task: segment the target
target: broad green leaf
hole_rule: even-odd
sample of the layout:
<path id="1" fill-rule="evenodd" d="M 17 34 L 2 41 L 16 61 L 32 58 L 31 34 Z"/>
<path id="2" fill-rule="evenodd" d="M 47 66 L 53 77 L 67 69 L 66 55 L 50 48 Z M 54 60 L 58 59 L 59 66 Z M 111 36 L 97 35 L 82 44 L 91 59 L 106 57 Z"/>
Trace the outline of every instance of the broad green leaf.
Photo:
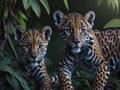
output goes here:
<path id="1" fill-rule="evenodd" d="M 120 27 L 120 19 L 113 19 L 109 21 L 104 27 L 104 29 L 111 28 L 113 28 Z"/>
<path id="2" fill-rule="evenodd" d="M 25 8 L 25 10 L 29 8 L 31 4 L 31 0 L 26 0 L 22 0 L 24 8 Z M 33 1 L 35 0 L 32 0 Z"/>
<path id="3" fill-rule="evenodd" d="M 21 90 L 20 87 L 19 83 L 14 76 L 10 75 L 11 74 L 7 74 L 5 75 L 8 82 L 14 90 Z"/>
<path id="4" fill-rule="evenodd" d="M 40 14 L 41 12 L 39 3 L 35 0 L 32 0 L 31 3 L 31 7 L 35 14 L 39 17 L 40 17 Z"/>
<path id="5" fill-rule="evenodd" d="M 69 0 L 63 0 L 64 3 L 66 8 L 68 9 L 66 10 L 69 10 L 68 1 Z"/>
<path id="6" fill-rule="evenodd" d="M 1 65 L 0 67 L 0 71 L 6 72 L 9 73 L 14 76 L 15 75 L 15 71 L 8 65 Z"/>
<path id="7" fill-rule="evenodd" d="M 29 88 L 27 83 L 23 77 L 20 73 L 15 73 L 15 75 L 14 75 L 19 82 L 20 84 L 24 89 L 25 90 L 30 90 L 30 88 Z"/>
<path id="8" fill-rule="evenodd" d="M 50 10 L 49 5 L 47 1 L 48 0 L 40 0 L 40 1 L 46 10 L 48 14 L 50 14 Z"/>
<path id="9" fill-rule="evenodd" d="M 97 0 L 97 7 L 98 7 L 102 4 L 103 0 Z"/>

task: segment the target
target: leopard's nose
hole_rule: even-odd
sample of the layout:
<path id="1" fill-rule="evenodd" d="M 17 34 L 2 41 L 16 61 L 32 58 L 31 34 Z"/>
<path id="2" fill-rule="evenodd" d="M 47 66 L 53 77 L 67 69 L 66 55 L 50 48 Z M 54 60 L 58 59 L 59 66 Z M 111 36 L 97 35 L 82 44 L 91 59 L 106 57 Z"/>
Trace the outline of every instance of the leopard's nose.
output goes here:
<path id="1" fill-rule="evenodd" d="M 35 53 L 32 53 L 31 56 L 34 60 L 37 56 Z"/>
<path id="2" fill-rule="evenodd" d="M 80 44 L 80 40 L 76 39 L 74 39 L 73 42 L 74 43 L 77 45 L 79 42 Z"/>

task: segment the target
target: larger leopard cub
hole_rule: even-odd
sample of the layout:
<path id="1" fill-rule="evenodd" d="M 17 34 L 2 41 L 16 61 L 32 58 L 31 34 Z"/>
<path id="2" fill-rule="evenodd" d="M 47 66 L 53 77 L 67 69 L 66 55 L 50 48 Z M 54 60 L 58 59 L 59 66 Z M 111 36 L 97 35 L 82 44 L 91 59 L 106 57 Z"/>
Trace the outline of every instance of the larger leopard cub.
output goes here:
<path id="1" fill-rule="evenodd" d="M 59 78 L 61 82 L 61 90 L 72 90 L 74 89 L 71 82 L 71 77 L 73 72 L 78 65 L 82 66 L 82 67 L 87 69 L 87 70 L 96 74 L 96 77 L 94 83 L 93 90 L 103 90 L 111 71 L 116 71 L 114 70 L 120 69 L 120 30 L 109 30 L 103 31 L 93 30 L 92 28 L 94 24 L 95 14 L 93 11 L 89 11 L 85 16 L 83 16 L 78 13 L 71 13 L 67 15 L 66 15 L 62 12 L 58 10 L 58 11 L 55 12 L 53 16 L 54 17 L 55 25 L 57 26 L 59 30 L 59 34 L 62 40 L 66 43 L 66 47 L 64 51 L 63 57 L 59 63 Z"/>

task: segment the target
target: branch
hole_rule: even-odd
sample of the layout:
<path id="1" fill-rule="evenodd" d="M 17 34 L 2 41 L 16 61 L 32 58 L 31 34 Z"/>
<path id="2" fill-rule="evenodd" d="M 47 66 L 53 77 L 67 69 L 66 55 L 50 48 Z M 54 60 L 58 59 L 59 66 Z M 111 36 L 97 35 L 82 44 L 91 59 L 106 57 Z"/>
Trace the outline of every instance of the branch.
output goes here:
<path id="1" fill-rule="evenodd" d="M 13 45 L 9 35 L 10 29 L 13 24 L 14 20 L 15 22 L 15 17 L 19 11 L 20 9 L 20 5 L 21 7 L 20 1 L 18 0 L 15 5 L 13 4 L 12 0 L 10 2 L 9 8 L 10 6 L 10 9 L 8 17 L 5 19 L 3 15 L 3 21 L 1 22 L 3 25 L 4 26 L 2 31 L 5 32 L 2 34 L 5 34 L 0 36 L 1 37 L 3 38 L 1 39 L 0 40 L 0 55 L 2 55 L 2 51 L 4 50 L 4 46 L 5 46 L 7 39 L 10 44 L 12 50 L 14 54 L 17 61 L 18 61 L 18 57 Z M 3 11 L 4 13 L 4 10 Z"/>
<path id="2" fill-rule="evenodd" d="M 12 50 L 15 56 L 17 63 L 19 60 L 19 59 L 15 49 L 11 40 L 10 36 L 8 36 L 8 40 L 10 44 Z"/>

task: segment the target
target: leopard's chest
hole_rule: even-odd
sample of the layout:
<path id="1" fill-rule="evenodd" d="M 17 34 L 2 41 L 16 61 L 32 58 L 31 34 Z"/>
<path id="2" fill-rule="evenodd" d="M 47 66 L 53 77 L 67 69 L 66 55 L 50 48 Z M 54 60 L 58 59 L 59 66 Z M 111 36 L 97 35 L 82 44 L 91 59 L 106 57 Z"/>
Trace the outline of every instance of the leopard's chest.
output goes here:
<path id="1" fill-rule="evenodd" d="M 84 53 L 81 53 L 77 54 L 75 60 L 77 65 L 86 70 L 87 71 L 96 73 L 98 68 L 100 64 L 99 59 L 98 61 L 98 56 L 97 58 L 95 54 L 94 56 L 94 52 L 93 54 L 91 50 L 87 50 L 89 51 L 86 51 L 85 55 Z"/>

